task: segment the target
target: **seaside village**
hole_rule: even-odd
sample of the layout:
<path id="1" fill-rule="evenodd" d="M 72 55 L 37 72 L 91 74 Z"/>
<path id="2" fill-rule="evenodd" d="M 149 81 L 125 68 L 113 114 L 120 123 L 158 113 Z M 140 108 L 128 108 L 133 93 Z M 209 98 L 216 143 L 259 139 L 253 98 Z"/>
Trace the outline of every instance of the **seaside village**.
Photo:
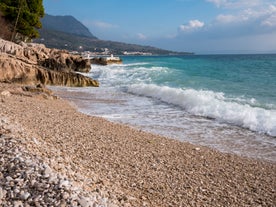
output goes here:
<path id="1" fill-rule="evenodd" d="M 72 51 L 69 53 L 74 54 L 81 55 L 83 58 L 92 60 L 91 61 L 91 63 L 96 64 L 104 65 L 111 64 L 120 64 L 122 63 L 122 59 L 113 55 L 108 48 L 100 48 L 100 52 L 83 51 L 83 52 L 76 51 Z M 125 51 L 124 50 L 123 55 L 128 56 L 138 55 L 139 56 L 150 56 L 153 54 L 149 52 L 134 51 L 134 52 Z M 80 50 L 82 49 L 82 46 L 79 46 Z M 95 47 L 95 51 L 97 50 Z"/>
<path id="2" fill-rule="evenodd" d="M 78 51 L 72 51 L 72 53 L 79 54 L 80 54 L 85 58 L 92 59 L 90 58 L 97 57 L 103 57 L 112 56 L 112 58 L 116 59 L 112 54 L 109 48 L 102 48 L 98 49 L 102 52 L 96 52 L 97 48 L 95 48 L 95 52 L 87 51 L 80 52 Z M 154 55 L 150 52 L 132 51 L 133 52 L 127 51 L 123 51 L 122 54 L 126 56 L 136 55 L 141 56 L 149 56 Z M 82 49 L 82 46 L 79 46 L 80 49 Z"/>
<path id="3" fill-rule="evenodd" d="M 79 46 L 80 51 L 70 51 L 69 53 L 73 55 L 81 55 L 82 57 L 82 58 L 91 60 L 91 63 L 94 64 L 104 65 L 113 64 L 120 64 L 122 63 L 122 59 L 111 54 L 108 48 L 101 48 L 102 52 L 97 52 L 85 51 L 81 52 L 82 46 Z"/>
<path id="4" fill-rule="evenodd" d="M 92 64 L 108 65 L 109 64 L 120 64 L 122 63 L 122 59 L 119 57 L 114 56 L 114 55 L 107 52 L 103 54 L 95 53 L 93 53 L 89 51 L 84 51 L 86 52 L 81 52 L 80 55 L 85 59 L 90 59 Z M 108 49 L 107 50 L 108 52 Z"/>

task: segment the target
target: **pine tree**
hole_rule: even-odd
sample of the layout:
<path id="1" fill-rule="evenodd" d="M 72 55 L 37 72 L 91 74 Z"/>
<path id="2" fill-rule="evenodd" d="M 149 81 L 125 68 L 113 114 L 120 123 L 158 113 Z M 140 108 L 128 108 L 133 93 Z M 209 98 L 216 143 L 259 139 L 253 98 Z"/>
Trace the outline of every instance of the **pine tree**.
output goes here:
<path id="1" fill-rule="evenodd" d="M 44 9 L 42 0 L 0 0 L 0 8 L 2 12 L 4 15 L 5 19 L 12 23 L 14 26 L 13 37 L 11 37 L 12 41 L 15 33 L 18 33 L 29 38 L 34 38 L 38 37 L 39 34 L 37 30 L 38 29 L 42 27 L 42 25 L 40 21 L 40 18 L 44 16 Z"/>

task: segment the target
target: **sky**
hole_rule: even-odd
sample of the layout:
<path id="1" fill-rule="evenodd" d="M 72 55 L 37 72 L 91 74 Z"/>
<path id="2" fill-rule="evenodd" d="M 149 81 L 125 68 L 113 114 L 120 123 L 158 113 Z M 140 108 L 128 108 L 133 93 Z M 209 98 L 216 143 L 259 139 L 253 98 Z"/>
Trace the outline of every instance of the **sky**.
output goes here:
<path id="1" fill-rule="evenodd" d="M 276 0 L 43 0 L 46 14 L 55 15 L 72 15 L 81 22 L 99 39 L 154 46 L 159 48 L 177 51 L 182 51 L 193 52 L 200 54 L 239 53 L 276 53 Z"/>

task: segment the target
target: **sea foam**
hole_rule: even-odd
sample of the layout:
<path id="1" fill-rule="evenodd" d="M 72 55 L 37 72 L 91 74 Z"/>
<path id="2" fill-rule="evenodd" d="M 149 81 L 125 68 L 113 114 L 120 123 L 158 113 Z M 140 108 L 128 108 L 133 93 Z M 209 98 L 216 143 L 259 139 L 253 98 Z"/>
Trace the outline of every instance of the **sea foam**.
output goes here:
<path id="1" fill-rule="evenodd" d="M 133 94 L 145 96 L 157 99 L 164 102 L 178 106 L 182 108 L 188 112 L 194 115 L 206 117 L 215 119 L 219 121 L 239 126 L 250 129 L 250 130 L 262 133 L 265 133 L 271 136 L 276 136 L 276 110 L 269 110 L 262 108 L 256 107 L 246 104 L 239 103 L 225 97 L 224 93 L 213 92 L 213 91 L 189 89 L 172 88 L 167 86 L 160 86 L 153 84 L 146 84 L 142 83 L 140 84 L 134 84 L 129 86 L 127 90 L 128 92 Z"/>
<path id="2" fill-rule="evenodd" d="M 103 87 L 119 88 L 119 90 L 137 95 L 149 97 L 180 107 L 184 110 L 193 115 L 211 118 L 215 119 L 221 122 L 243 127 L 260 133 L 264 133 L 272 136 L 276 136 L 276 110 L 275 105 L 269 105 L 260 103 L 254 98 L 249 98 L 238 96 L 227 97 L 223 92 L 215 92 L 211 90 L 202 90 L 182 88 L 178 85 L 174 88 L 166 84 L 166 81 L 174 82 L 171 76 L 176 73 L 176 71 L 163 65 L 154 65 L 149 62 L 137 62 L 135 63 L 129 63 L 121 65 L 97 66 L 93 66 L 93 70 L 91 70 L 91 75 L 100 81 Z M 159 86 L 163 84 L 168 86 Z M 160 85 L 155 83 L 161 83 Z"/>

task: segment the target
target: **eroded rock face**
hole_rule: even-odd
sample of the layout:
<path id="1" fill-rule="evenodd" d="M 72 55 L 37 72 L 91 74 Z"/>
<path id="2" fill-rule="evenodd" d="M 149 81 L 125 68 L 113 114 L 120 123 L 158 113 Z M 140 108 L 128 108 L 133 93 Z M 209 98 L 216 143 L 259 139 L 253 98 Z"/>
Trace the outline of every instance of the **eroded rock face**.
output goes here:
<path id="1" fill-rule="evenodd" d="M 0 57 L 0 82 L 11 82 L 24 84 L 35 85 L 41 83 L 47 85 L 57 85 L 79 87 L 89 86 L 93 86 L 98 87 L 99 83 L 91 78 L 75 73 L 63 71 L 54 71 L 49 69 L 43 68 L 41 66 L 30 64 L 14 58 L 11 56 L 3 53 Z"/>
<path id="2" fill-rule="evenodd" d="M 46 67 L 53 70 L 61 71 L 65 71 L 69 70 L 72 71 L 85 72 L 89 72 L 90 70 L 90 61 L 82 58 L 80 56 L 68 54 L 69 53 L 60 53 L 52 55 L 50 58 L 49 58 L 39 61 L 39 65 Z"/>
<path id="3" fill-rule="evenodd" d="M 70 54 L 66 51 L 54 49 L 50 49 L 41 44 L 30 44 L 22 43 L 20 45 L 0 39 L 0 81 L 15 82 L 25 84 L 36 84 L 40 83 L 50 85 L 79 86 L 99 86 L 98 82 L 90 78 L 73 72 L 75 71 L 82 72 L 88 72 L 90 69 L 90 61 L 84 59 L 80 56 Z"/>

